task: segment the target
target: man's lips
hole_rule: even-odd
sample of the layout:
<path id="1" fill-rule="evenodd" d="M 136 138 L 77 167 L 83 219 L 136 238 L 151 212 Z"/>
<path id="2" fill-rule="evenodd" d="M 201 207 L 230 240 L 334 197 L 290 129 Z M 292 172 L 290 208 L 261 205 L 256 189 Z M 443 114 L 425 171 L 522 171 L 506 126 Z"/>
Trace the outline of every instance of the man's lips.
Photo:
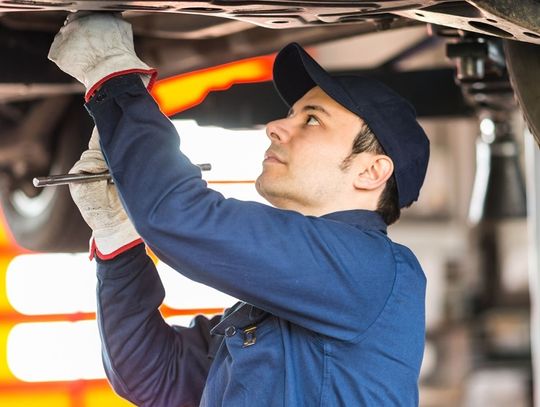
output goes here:
<path id="1" fill-rule="evenodd" d="M 284 160 L 279 157 L 275 152 L 271 151 L 267 151 L 264 156 L 264 161 L 262 162 L 273 162 L 283 164 L 285 163 Z"/>

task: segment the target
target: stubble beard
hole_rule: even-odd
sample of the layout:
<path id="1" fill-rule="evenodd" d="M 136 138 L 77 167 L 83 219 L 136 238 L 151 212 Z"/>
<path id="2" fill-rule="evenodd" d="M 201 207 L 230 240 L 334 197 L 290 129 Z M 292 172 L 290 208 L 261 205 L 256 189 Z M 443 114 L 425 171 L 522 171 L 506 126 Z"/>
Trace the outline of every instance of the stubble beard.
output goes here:
<path id="1" fill-rule="evenodd" d="M 265 179 L 264 170 L 256 180 L 255 185 L 256 189 L 260 196 L 261 196 L 274 206 L 279 208 L 286 209 L 290 208 L 290 203 L 298 201 L 298 196 L 294 192 L 286 180 L 281 177 L 274 180 Z"/>

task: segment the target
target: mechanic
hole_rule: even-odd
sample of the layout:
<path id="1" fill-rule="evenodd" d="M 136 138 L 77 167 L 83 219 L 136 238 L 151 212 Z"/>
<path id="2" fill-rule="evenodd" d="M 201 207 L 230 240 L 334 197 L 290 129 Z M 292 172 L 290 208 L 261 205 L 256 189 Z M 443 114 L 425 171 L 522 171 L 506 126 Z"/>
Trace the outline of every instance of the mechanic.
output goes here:
<path id="1" fill-rule="evenodd" d="M 425 275 L 410 249 L 390 241 L 385 228 L 399 218 L 400 210 L 418 199 L 428 163 L 429 143 L 410 104 L 381 83 L 360 77 L 334 77 L 327 73 L 297 43 L 289 44 L 277 55 L 274 66 L 274 85 L 291 109 L 287 117 L 268 123 L 266 130 L 270 143 L 255 187 L 272 205 L 228 199 L 207 187 L 198 168 L 180 151 L 179 135 L 148 92 L 156 72 L 135 56 L 130 25 L 117 14 L 96 13 L 68 19 L 51 46 L 49 59 L 86 86 L 87 108 L 96 124 L 89 146 L 71 171 L 96 173 L 110 169 L 115 185 L 102 181 L 70 186 L 72 196 L 93 231 L 91 253 L 97 258 L 98 292 L 98 317 L 106 374 L 117 393 L 139 406 L 414 406 L 418 404 L 418 379 L 423 353 L 425 329 Z M 190 327 L 167 326 L 158 309 L 164 298 L 164 289 L 145 245 L 167 264 L 189 278 L 222 291 L 242 300 L 222 315 L 210 319 L 197 315 Z"/>

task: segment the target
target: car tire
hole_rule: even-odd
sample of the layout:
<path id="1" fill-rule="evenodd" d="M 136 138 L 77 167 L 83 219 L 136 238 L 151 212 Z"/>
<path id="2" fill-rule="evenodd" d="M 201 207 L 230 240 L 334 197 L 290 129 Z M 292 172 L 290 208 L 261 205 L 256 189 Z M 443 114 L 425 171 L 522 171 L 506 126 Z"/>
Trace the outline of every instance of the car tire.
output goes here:
<path id="1" fill-rule="evenodd" d="M 540 46 L 533 44 L 508 40 L 504 40 L 504 46 L 507 65 L 512 86 L 517 100 L 523 113 L 526 122 L 538 145 L 540 146 L 540 84 L 538 77 L 540 70 Z"/>
<path id="2" fill-rule="evenodd" d="M 17 244 L 26 249 L 37 252 L 79 252 L 88 250 L 88 243 L 91 231 L 82 218 L 78 209 L 72 200 L 67 186 L 41 188 L 37 195 L 30 197 L 24 192 L 24 188 L 2 191 L 0 197 L 4 217 L 10 232 Z M 86 148 L 93 124 L 91 119 L 82 105 L 81 97 L 77 96 L 68 106 L 55 131 L 58 136 L 55 139 L 50 167 L 49 174 L 66 173 L 79 158 L 82 151 Z M 24 183 L 31 183 L 32 179 L 25 179 Z"/>

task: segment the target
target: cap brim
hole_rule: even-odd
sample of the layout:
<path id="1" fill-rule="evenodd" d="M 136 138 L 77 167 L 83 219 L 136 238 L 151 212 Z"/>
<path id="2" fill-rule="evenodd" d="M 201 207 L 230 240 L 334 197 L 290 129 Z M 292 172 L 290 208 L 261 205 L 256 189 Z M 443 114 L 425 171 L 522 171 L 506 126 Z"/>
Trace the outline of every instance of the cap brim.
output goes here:
<path id="1" fill-rule="evenodd" d="M 349 110 L 354 111 L 354 105 L 347 94 L 343 90 L 340 83 L 331 76 L 297 43 L 291 43 L 282 49 L 276 57 L 273 68 L 273 74 L 274 84 L 278 92 L 287 105 L 291 106 L 315 86 L 318 86 L 333 99 Z"/>
<path id="2" fill-rule="evenodd" d="M 291 106 L 299 99 L 311 89 L 317 85 L 306 70 L 302 56 L 306 53 L 297 43 L 291 43 L 282 49 L 276 57 L 273 67 L 273 80 L 277 91 L 288 106 Z"/>

